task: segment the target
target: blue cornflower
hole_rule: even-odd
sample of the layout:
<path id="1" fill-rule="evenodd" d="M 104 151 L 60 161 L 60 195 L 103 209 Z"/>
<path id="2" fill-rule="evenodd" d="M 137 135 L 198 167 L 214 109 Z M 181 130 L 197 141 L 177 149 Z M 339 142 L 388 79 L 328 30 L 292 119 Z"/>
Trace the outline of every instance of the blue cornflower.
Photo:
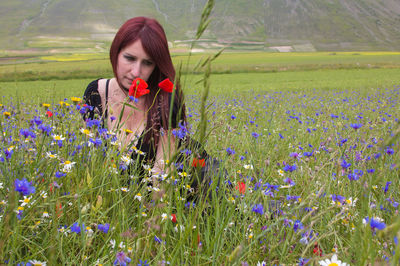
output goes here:
<path id="1" fill-rule="evenodd" d="M 313 155 L 313 151 L 311 152 L 304 152 L 303 155 L 307 157 L 309 157 Z"/>
<path id="2" fill-rule="evenodd" d="M 36 139 L 36 134 L 28 129 L 21 129 L 20 131 L 20 135 L 21 135 L 25 138 L 26 138 L 30 137 L 34 139 L 35 137 Z"/>
<path id="3" fill-rule="evenodd" d="M 387 147 L 385 151 L 388 155 L 392 155 L 394 152 L 395 151 L 391 148 Z"/>
<path id="4" fill-rule="evenodd" d="M 338 195 L 332 194 L 331 197 L 332 201 L 341 203 L 342 205 L 346 199 L 346 198 L 340 195 Z"/>
<path id="5" fill-rule="evenodd" d="M 392 182 L 390 181 L 388 181 L 383 189 L 384 189 L 384 194 L 386 194 L 388 190 L 390 185 Z"/>
<path id="6" fill-rule="evenodd" d="M 350 126 L 351 127 L 356 130 L 357 130 L 363 126 L 363 124 L 359 123 L 351 123 Z"/>
<path id="7" fill-rule="evenodd" d="M 17 217 L 18 220 L 21 220 L 23 217 L 23 211 L 22 210 L 18 210 Z"/>
<path id="8" fill-rule="evenodd" d="M 131 262 L 131 259 L 128 257 L 126 255 L 123 251 L 116 253 L 116 258 L 113 264 L 116 265 L 126 266 L 127 264 Z"/>
<path id="9" fill-rule="evenodd" d="M 283 181 L 291 186 L 294 186 L 295 184 L 295 182 L 290 178 L 285 178 Z"/>
<path id="10" fill-rule="evenodd" d="M 161 244 L 162 242 L 162 241 L 159 237 L 155 236 L 154 235 L 154 239 L 156 242 Z"/>
<path id="11" fill-rule="evenodd" d="M 226 149 L 227 154 L 230 155 L 234 155 L 235 154 L 235 150 L 229 147 Z"/>
<path id="12" fill-rule="evenodd" d="M 99 138 L 94 138 L 96 139 L 90 138 L 89 141 L 91 143 L 96 147 L 100 146 L 102 144 L 102 140 Z"/>
<path id="13" fill-rule="evenodd" d="M 310 259 L 303 258 L 299 258 L 299 261 L 298 266 L 303 266 L 307 264 L 310 260 Z"/>
<path id="14" fill-rule="evenodd" d="M 264 209 L 262 204 L 257 204 L 253 206 L 252 211 L 261 215 L 265 214 L 264 213 Z"/>
<path id="15" fill-rule="evenodd" d="M 374 153 L 374 158 L 377 159 L 381 157 L 381 153 L 376 153 L 375 155 Z"/>
<path id="16" fill-rule="evenodd" d="M 375 232 L 377 230 L 383 230 L 386 226 L 386 224 L 378 218 L 373 218 L 365 217 L 363 221 L 363 223 L 371 225 L 370 226 L 372 231 Z"/>
<path id="17" fill-rule="evenodd" d="M 22 180 L 16 179 L 14 183 L 15 187 L 15 191 L 22 193 L 24 196 L 35 193 L 35 188 L 32 184 L 32 182 L 28 182 L 25 177 Z"/>
<path id="18" fill-rule="evenodd" d="M 233 120 L 237 118 L 236 117 L 235 115 L 231 115 L 231 119 Z"/>
<path id="19" fill-rule="evenodd" d="M 147 263 L 147 260 L 143 261 L 140 259 L 139 260 L 140 262 L 136 265 L 139 266 L 148 266 L 151 265 Z"/>
<path id="20" fill-rule="evenodd" d="M 11 159 L 11 157 L 14 151 L 12 150 L 14 149 L 3 149 L 5 155 L 7 160 Z M 1 153 L 0 155 L 1 157 Z M 4 162 L 4 159 L 3 160 Z"/>
<path id="21" fill-rule="evenodd" d="M 42 133 L 48 135 L 46 136 L 50 136 L 50 134 L 53 129 L 51 126 L 48 126 L 44 124 L 42 124 L 38 126 L 38 129 L 42 131 Z"/>
<path id="22" fill-rule="evenodd" d="M 298 167 L 294 164 L 295 165 L 288 165 L 288 164 L 284 166 L 283 170 L 286 172 L 292 172 L 296 170 L 297 168 Z"/>
<path id="23" fill-rule="evenodd" d="M 344 159 L 343 159 L 341 164 L 342 168 L 346 169 L 347 168 L 351 166 L 351 163 L 349 163 Z"/>
<path id="24" fill-rule="evenodd" d="M 33 120 L 31 120 L 31 124 L 33 124 L 33 123 L 37 125 L 38 126 L 42 124 L 43 122 L 39 117 L 35 116 Z"/>
<path id="25" fill-rule="evenodd" d="M 184 139 L 189 133 L 189 129 L 188 131 L 187 125 L 186 123 L 182 124 L 183 123 L 179 123 L 179 129 L 174 129 L 172 132 L 172 133 L 174 136 L 179 138 L 180 139 Z"/>
<path id="26" fill-rule="evenodd" d="M 395 201 L 391 198 L 387 198 L 386 200 L 390 202 L 391 205 L 395 208 L 397 208 L 399 205 L 399 203 Z"/>
<path id="27" fill-rule="evenodd" d="M 257 139 L 260 135 L 261 134 L 255 133 L 257 132 L 252 132 L 252 136 Z"/>
<path id="28" fill-rule="evenodd" d="M 101 127 L 101 121 L 96 119 L 88 119 L 86 122 L 87 129 L 88 128 L 90 128 L 94 126 L 99 127 Z"/>
<path id="29" fill-rule="evenodd" d="M 193 209 L 195 206 L 195 202 L 190 203 L 192 202 L 187 202 L 186 204 L 185 202 L 185 207 L 189 209 L 190 208 L 192 207 Z"/>
<path id="30" fill-rule="evenodd" d="M 292 154 L 291 152 L 289 156 L 295 158 L 301 157 L 301 155 L 300 154 L 296 152 L 292 152 Z"/>
<path id="31" fill-rule="evenodd" d="M 98 224 L 97 228 L 104 233 L 108 233 L 110 226 L 110 224 L 108 223 L 104 224 Z"/>
<path id="32" fill-rule="evenodd" d="M 60 178 L 66 176 L 66 173 L 60 172 L 61 171 L 56 171 L 55 176 L 55 177 Z"/>
<path id="33" fill-rule="evenodd" d="M 193 152 L 189 149 L 183 149 L 185 150 L 181 150 L 180 153 L 187 155 L 187 156 L 191 154 Z"/>
<path id="34" fill-rule="evenodd" d="M 134 103 L 138 103 L 139 99 L 135 97 L 131 96 L 129 96 L 129 98 L 130 100 L 136 102 Z"/>
<path id="35" fill-rule="evenodd" d="M 77 234 L 81 233 L 81 228 L 78 223 L 79 222 L 75 222 L 71 227 L 71 229 L 70 227 L 71 231 L 76 233 Z M 84 225 L 81 226 L 84 227 Z"/>
<path id="36" fill-rule="evenodd" d="M 295 232 L 300 229 L 300 230 L 304 228 L 304 227 L 300 220 L 296 220 L 293 225 L 293 229 Z"/>
<path id="37" fill-rule="evenodd" d="M 354 169 L 354 171 L 353 172 L 348 174 L 349 181 L 350 180 L 359 180 L 359 178 L 363 175 L 363 171 L 362 170 Z"/>
<path id="38" fill-rule="evenodd" d="M 300 196 L 293 196 L 287 195 L 286 198 L 286 200 L 291 201 L 298 201 L 300 198 Z"/>

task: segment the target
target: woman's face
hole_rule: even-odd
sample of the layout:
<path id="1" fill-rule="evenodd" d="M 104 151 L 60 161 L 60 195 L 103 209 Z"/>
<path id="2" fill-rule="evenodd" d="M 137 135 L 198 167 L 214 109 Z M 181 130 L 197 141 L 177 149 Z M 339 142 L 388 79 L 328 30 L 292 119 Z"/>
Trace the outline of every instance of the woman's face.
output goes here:
<path id="1" fill-rule="evenodd" d="M 141 78 L 147 82 L 154 69 L 156 65 L 154 61 L 150 58 L 144 50 L 140 38 L 138 40 L 122 49 L 118 55 L 117 72 L 117 78 L 120 84 L 125 88 L 129 88 L 135 78 Z"/>

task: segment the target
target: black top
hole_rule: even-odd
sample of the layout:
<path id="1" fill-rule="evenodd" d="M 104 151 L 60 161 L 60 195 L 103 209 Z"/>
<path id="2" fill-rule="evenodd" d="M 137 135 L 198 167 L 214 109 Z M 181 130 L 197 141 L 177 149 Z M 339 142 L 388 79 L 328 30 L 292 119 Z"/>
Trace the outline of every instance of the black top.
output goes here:
<path id="1" fill-rule="evenodd" d="M 108 114 L 107 109 L 103 110 L 102 102 L 101 101 L 101 97 L 98 91 L 98 84 L 99 78 L 89 83 L 87 87 L 83 96 L 83 101 L 92 108 L 86 108 L 86 112 L 83 114 L 83 118 L 86 122 L 87 119 L 101 119 L 103 128 L 107 128 L 107 120 Z M 142 159 L 147 163 L 153 164 L 156 155 L 156 151 L 150 147 L 149 143 L 143 143 L 144 134 L 142 133 L 136 145 L 139 150 L 145 153 L 144 155 L 139 155 L 140 162 Z M 177 128 L 179 121 L 177 118 L 179 113 L 180 104 L 175 101 L 174 102 L 172 113 L 172 119 L 171 123 L 173 128 Z M 105 97 L 105 106 L 107 106 L 108 101 L 109 79 L 108 79 L 106 84 Z M 136 154 L 135 152 L 132 155 L 136 161 Z M 171 94 L 169 95 L 171 102 Z"/>

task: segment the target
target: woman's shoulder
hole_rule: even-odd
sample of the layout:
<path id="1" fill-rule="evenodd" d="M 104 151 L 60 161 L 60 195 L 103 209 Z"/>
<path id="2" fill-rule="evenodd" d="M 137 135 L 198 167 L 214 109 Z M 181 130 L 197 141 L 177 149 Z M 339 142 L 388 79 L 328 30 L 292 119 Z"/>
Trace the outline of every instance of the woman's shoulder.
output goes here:
<path id="1" fill-rule="evenodd" d="M 88 84 L 84 94 L 84 96 L 89 96 L 93 94 L 98 94 L 103 88 L 104 90 L 105 85 L 107 81 L 107 79 L 102 78 L 91 81 L 89 84 Z"/>

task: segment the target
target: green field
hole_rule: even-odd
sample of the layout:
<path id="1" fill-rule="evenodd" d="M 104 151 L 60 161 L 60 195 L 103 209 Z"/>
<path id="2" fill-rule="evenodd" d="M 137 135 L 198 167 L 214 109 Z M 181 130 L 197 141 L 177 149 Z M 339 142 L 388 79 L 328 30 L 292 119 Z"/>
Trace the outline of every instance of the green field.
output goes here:
<path id="1" fill-rule="evenodd" d="M 84 124 L 80 112 L 83 108 L 72 101 L 71 96 L 81 97 L 86 86 L 94 78 L 112 76 L 106 59 L 71 61 L 53 62 L 6 64 L 0 66 L 0 205 L 0 263 L 45 262 L 49 265 L 107 265 L 114 264 L 187 265 L 275 265 L 316 265 L 337 255 L 338 259 L 351 265 L 398 265 L 400 257 L 399 181 L 400 151 L 400 54 L 394 53 L 302 53 L 289 54 L 267 53 L 229 53 L 221 55 L 214 63 L 208 102 L 202 100 L 203 87 L 201 69 L 193 72 L 194 64 L 206 55 L 194 55 L 188 64 L 186 55 L 174 55 L 174 63 L 184 62 L 183 86 L 191 138 L 198 140 L 202 134 L 200 121 L 207 121 L 206 139 L 203 144 L 210 155 L 219 160 L 220 167 L 226 170 L 210 176 L 196 193 L 192 191 L 192 181 L 199 173 L 193 163 L 194 155 L 182 147 L 176 152 L 185 154 L 183 169 L 180 173 L 172 162 L 168 175 L 160 176 L 134 170 L 145 168 L 140 162 L 127 160 L 136 149 L 120 149 L 113 138 L 120 128 L 103 130 L 91 121 Z M 205 115 L 201 115 L 202 104 L 207 106 Z M 156 178 L 158 183 L 150 183 L 151 178 Z"/>
<path id="2" fill-rule="evenodd" d="M 364 52 L 356 53 L 352 52 L 330 53 L 258 53 L 224 53 L 212 63 L 211 90 L 218 94 L 233 90 L 240 91 L 254 91 L 300 89 L 351 89 L 388 88 L 400 84 L 400 52 Z M 51 99 L 82 95 L 86 86 L 91 80 L 102 77 L 106 78 L 112 76 L 112 71 L 106 54 L 74 54 L 40 57 L 41 62 L 31 63 L 18 63 L 17 59 L 4 60 L 0 67 L 0 87 L 1 95 L 5 97 L 23 95 L 28 95 L 34 100 L 50 101 Z M 204 54 L 193 54 L 188 62 L 188 55 L 172 54 L 175 65 L 182 65 L 185 93 L 196 94 L 202 86 L 195 83 L 202 78 L 201 74 L 193 74 L 201 71 L 201 69 L 192 70 L 200 61 L 205 59 L 208 55 Z M 54 61 L 43 60 L 47 58 Z"/>

